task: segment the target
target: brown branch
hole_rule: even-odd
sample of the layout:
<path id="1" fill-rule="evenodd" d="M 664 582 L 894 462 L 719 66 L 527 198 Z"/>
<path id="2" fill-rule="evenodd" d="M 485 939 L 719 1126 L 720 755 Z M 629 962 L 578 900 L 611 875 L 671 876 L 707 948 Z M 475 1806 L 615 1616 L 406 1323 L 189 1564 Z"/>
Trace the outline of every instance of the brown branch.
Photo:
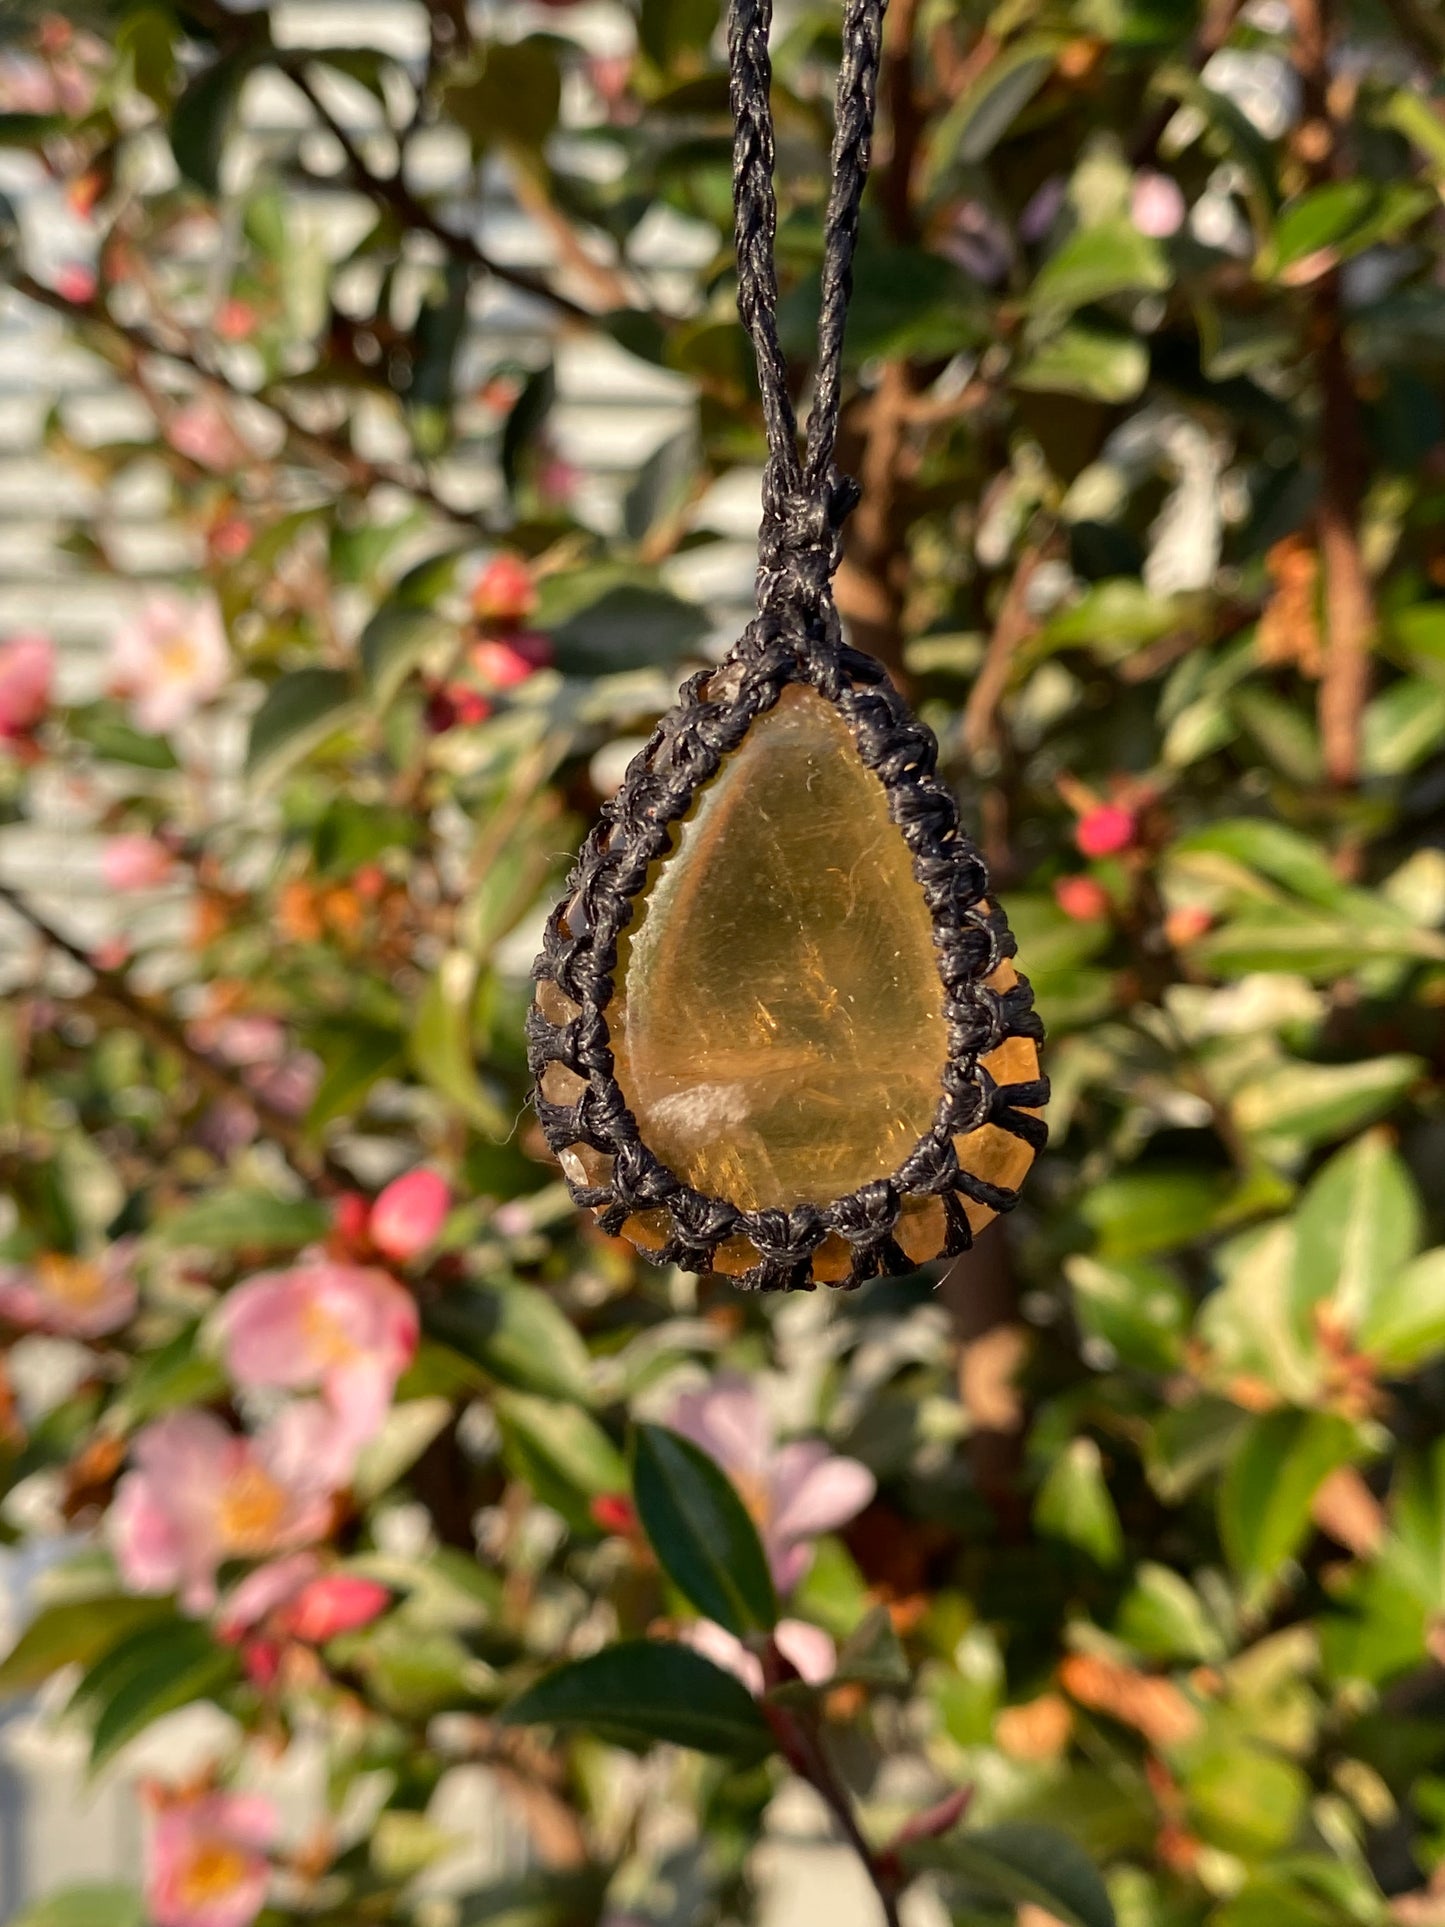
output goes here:
<path id="1" fill-rule="evenodd" d="M 865 425 L 857 472 L 863 496 L 849 526 L 846 551 L 836 579 L 837 602 L 857 645 L 882 660 L 897 681 L 902 681 L 903 619 L 907 583 L 906 514 L 901 488 L 913 465 L 909 442 L 910 414 L 914 398 L 912 373 L 906 361 L 887 362 L 872 396 L 858 413 Z"/>
<path id="2" fill-rule="evenodd" d="M 158 1049 L 180 1057 L 201 1087 L 218 1099 L 243 1101 L 251 1109 L 268 1138 L 280 1148 L 298 1175 L 320 1189 L 355 1188 L 355 1181 L 346 1169 L 309 1144 L 296 1120 L 269 1103 L 233 1074 L 232 1070 L 190 1042 L 179 1023 L 165 1007 L 133 990 L 122 972 L 102 966 L 80 946 L 55 928 L 25 897 L 6 884 L 0 882 L 0 900 L 52 950 L 84 969 L 93 981 L 89 1001 L 108 1009 Z"/>
<path id="3" fill-rule="evenodd" d="M 1365 470 L 1360 410 L 1344 336 L 1345 324 L 1337 269 L 1323 273 L 1312 289 L 1310 321 L 1320 393 L 1320 490 L 1316 521 L 1324 581 L 1326 652 L 1317 705 L 1326 776 L 1337 786 L 1350 787 L 1359 781 L 1362 719 L 1370 688 L 1370 655 L 1375 623 L 1372 591 L 1361 548 L 1360 527 Z M 1331 15 L 1328 0 L 1290 0 L 1295 32 L 1294 61 L 1302 83 L 1304 117 L 1300 133 L 1310 137 L 1307 153 L 1314 181 L 1340 177 L 1343 132 L 1330 106 Z"/>
<path id="4" fill-rule="evenodd" d="M 447 226 L 407 187 L 400 174 L 378 175 L 369 167 L 349 129 L 329 110 L 305 68 L 311 55 L 304 53 L 278 62 L 280 69 L 295 85 L 342 150 L 353 181 L 376 205 L 393 215 L 404 228 L 429 234 L 457 261 L 554 306 L 571 319 L 590 323 L 597 318 L 592 312 L 530 272 L 494 261 L 471 237 Z"/>
<path id="5" fill-rule="evenodd" d="M 901 245 L 917 237 L 912 201 L 913 179 L 923 128 L 915 93 L 914 43 L 919 7 L 918 0 L 894 0 L 885 22 L 882 68 L 878 90 L 887 110 L 891 150 L 882 172 L 881 187 L 886 221 L 892 238 Z"/>
<path id="6" fill-rule="evenodd" d="M 963 743 L 970 757 L 975 757 L 995 743 L 997 710 L 1011 675 L 1017 650 L 1037 629 L 1028 607 L 1028 594 L 1039 565 L 1056 545 L 1053 536 L 1025 548 L 1002 599 L 980 670 L 969 694 L 962 722 Z"/>
<path id="7" fill-rule="evenodd" d="M 392 486 L 415 497 L 458 526 L 487 535 L 494 532 L 479 514 L 455 507 L 438 494 L 424 475 L 361 456 L 344 443 L 301 423 L 272 389 L 249 390 L 237 386 L 200 356 L 194 344 L 180 337 L 175 340 L 162 339 L 136 326 L 116 320 L 98 293 L 86 302 L 74 302 L 23 272 L 11 271 L 8 285 L 26 298 L 67 318 L 106 332 L 135 356 L 151 356 L 170 361 L 232 401 L 260 405 L 276 418 L 293 450 L 311 460 L 333 465 L 344 471 L 346 489 L 364 494 L 380 485 Z"/>

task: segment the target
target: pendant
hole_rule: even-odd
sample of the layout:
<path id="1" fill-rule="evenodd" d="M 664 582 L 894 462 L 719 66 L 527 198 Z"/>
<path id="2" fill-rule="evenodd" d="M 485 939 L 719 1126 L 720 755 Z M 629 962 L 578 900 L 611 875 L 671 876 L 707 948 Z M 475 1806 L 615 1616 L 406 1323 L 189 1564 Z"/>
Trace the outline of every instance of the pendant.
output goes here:
<path id="1" fill-rule="evenodd" d="M 953 797 L 934 775 L 936 744 L 870 656 L 791 645 L 777 636 L 764 647 L 747 638 L 720 668 L 691 678 L 607 806 L 549 923 L 527 1035 L 539 1116 L 575 1199 L 652 1258 L 769 1289 L 851 1284 L 961 1251 L 997 1212 L 1009 1209 L 1046 1134 L 1038 1047 L 1043 1035 L 1004 915 L 988 896 L 984 863 L 960 829 Z"/>

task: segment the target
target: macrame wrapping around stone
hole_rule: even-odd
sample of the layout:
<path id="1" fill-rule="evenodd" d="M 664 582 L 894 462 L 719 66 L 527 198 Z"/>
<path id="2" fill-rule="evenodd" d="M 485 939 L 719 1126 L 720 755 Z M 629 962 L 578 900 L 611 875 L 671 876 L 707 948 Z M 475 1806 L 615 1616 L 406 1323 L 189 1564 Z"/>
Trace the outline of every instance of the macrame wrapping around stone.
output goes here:
<path id="1" fill-rule="evenodd" d="M 629 1233 L 650 1258 L 699 1271 L 723 1269 L 748 1289 L 808 1289 L 818 1280 L 852 1287 L 875 1275 L 915 1270 L 918 1260 L 899 1245 L 900 1213 L 934 1198 L 943 1204 L 940 1255 L 953 1255 L 972 1244 L 969 1205 L 979 1217 L 1012 1209 L 1018 1192 L 960 1166 L 954 1139 L 989 1124 L 1036 1153 L 1048 1135 L 1038 1112 L 1049 1094 L 1046 1079 L 997 1084 L 981 1062 L 1013 1038 L 1042 1041 L 1029 984 L 1010 970 L 1015 944 L 1001 910 L 989 901 L 985 864 L 959 825 L 955 799 L 935 775 L 937 745 L 872 659 L 841 644 L 825 587 L 821 609 L 813 596 L 772 599 L 722 667 L 693 676 L 635 761 L 584 847 L 533 971 L 540 989 L 527 1028 L 539 1119 L 578 1203 L 597 1211 L 604 1230 Z M 841 1198 L 751 1212 L 686 1185 L 646 1144 L 617 1079 L 605 1013 L 613 994 L 619 937 L 698 792 L 789 684 L 808 685 L 838 708 L 865 765 L 880 779 L 931 917 L 944 999 L 948 1049 L 935 1120 L 896 1171 Z"/>

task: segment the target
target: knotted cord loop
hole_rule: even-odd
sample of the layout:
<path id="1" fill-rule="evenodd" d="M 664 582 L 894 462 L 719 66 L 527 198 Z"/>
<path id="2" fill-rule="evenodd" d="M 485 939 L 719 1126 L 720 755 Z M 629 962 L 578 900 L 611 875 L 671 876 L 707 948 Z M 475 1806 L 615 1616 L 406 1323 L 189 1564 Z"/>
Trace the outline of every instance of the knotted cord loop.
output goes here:
<path id="1" fill-rule="evenodd" d="M 772 72 L 768 44 L 773 0 L 730 0 L 728 23 L 732 106 L 735 120 L 734 191 L 739 311 L 754 345 L 770 456 L 764 478 L 758 600 L 760 615 L 785 620 L 791 615 L 801 641 L 836 646 L 840 641 L 829 585 L 841 558 L 842 525 L 858 500 L 857 486 L 833 466 L 841 400 L 842 351 L 862 196 L 869 169 L 885 0 L 849 0 L 845 11 L 822 267 L 817 371 L 804 455 L 799 452 L 797 420 L 777 328 L 775 136 L 770 97 Z"/>

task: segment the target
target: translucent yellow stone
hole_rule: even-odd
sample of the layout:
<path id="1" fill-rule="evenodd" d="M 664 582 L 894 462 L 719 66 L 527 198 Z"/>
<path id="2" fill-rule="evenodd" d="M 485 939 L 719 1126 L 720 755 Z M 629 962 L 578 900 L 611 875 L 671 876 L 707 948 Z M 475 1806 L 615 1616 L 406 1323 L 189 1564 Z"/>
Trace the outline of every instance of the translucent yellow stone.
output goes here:
<path id="1" fill-rule="evenodd" d="M 580 1014 L 580 1007 L 562 991 L 558 985 L 549 979 L 540 979 L 536 985 L 535 1000 L 537 1008 L 548 1022 L 560 1028 Z"/>
<path id="2" fill-rule="evenodd" d="M 756 723 L 701 793 L 619 948 L 615 995 L 606 1012 L 619 1083 L 649 1148 L 686 1183 L 747 1210 L 830 1201 L 894 1171 L 929 1127 L 940 1099 L 947 1040 L 931 920 L 881 782 L 862 762 L 847 726 L 832 705 L 810 689 L 793 686 Z"/>
<path id="3" fill-rule="evenodd" d="M 946 1242 L 947 1232 L 946 1208 L 942 1199 L 936 1195 L 909 1196 L 902 1201 L 894 1239 L 908 1258 L 919 1265 L 941 1254 Z"/>
<path id="4" fill-rule="evenodd" d="M 566 1177 L 578 1188 L 594 1188 L 609 1184 L 615 1162 L 613 1157 L 584 1142 L 579 1142 L 559 1152 L 559 1162 Z"/>
<path id="5" fill-rule="evenodd" d="M 665 1209 L 650 1209 L 627 1217 L 622 1226 L 622 1235 L 643 1250 L 660 1251 L 668 1242 L 671 1236 L 671 1216 Z"/>
<path id="6" fill-rule="evenodd" d="M 751 1240 L 739 1234 L 728 1239 L 717 1246 L 712 1259 L 712 1270 L 729 1276 L 741 1276 L 761 1263 L 761 1254 Z"/>
<path id="7" fill-rule="evenodd" d="M 585 1079 L 560 1062 L 554 1061 L 546 1065 L 540 1080 L 541 1094 L 547 1102 L 560 1106 L 576 1104 L 587 1087 Z"/>
<path id="8" fill-rule="evenodd" d="M 853 1264 L 853 1249 L 839 1233 L 829 1232 L 812 1254 L 811 1275 L 816 1281 L 827 1284 L 839 1283 L 848 1276 Z"/>

